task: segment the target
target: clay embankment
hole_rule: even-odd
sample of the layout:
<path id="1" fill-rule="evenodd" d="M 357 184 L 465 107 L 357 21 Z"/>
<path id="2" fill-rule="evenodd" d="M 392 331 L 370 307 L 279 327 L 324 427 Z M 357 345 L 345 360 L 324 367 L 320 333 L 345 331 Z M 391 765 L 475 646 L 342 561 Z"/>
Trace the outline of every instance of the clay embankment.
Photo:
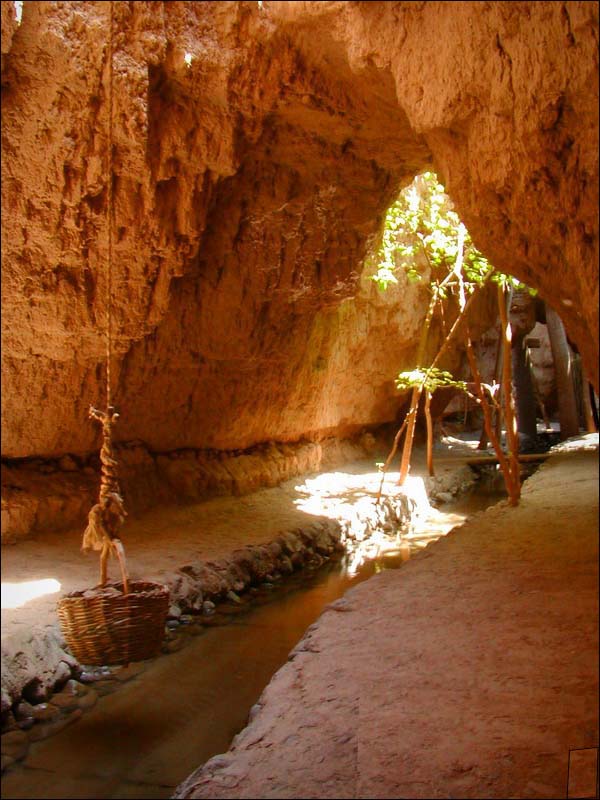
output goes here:
<path id="1" fill-rule="evenodd" d="M 570 749 L 598 748 L 598 455 L 597 451 L 555 456 L 527 481 L 520 506 L 511 509 L 504 501 L 480 514 L 396 571 L 387 571 L 350 590 L 344 598 L 332 604 L 310 629 L 265 691 L 248 726 L 236 737 L 229 752 L 211 759 L 180 787 L 176 797 L 203 798 L 495 797 L 565 798 Z"/>
<path id="2" fill-rule="evenodd" d="M 244 495 L 259 488 L 275 486 L 296 475 L 328 468 L 362 457 L 373 447 L 375 439 L 368 434 L 352 441 L 331 439 L 320 442 L 304 442 L 288 444 L 270 442 L 247 450 L 225 451 L 195 450 L 191 448 L 165 453 L 152 453 L 141 443 L 122 443 L 114 448 L 119 465 L 119 478 L 129 514 L 137 516 L 156 506 L 177 503 L 191 503 L 222 495 Z M 99 455 L 95 453 L 86 458 L 67 456 L 53 460 L 34 459 L 4 465 L 2 472 L 2 544 L 12 544 L 34 533 L 55 532 L 84 526 L 91 506 L 96 502 L 99 482 Z"/>

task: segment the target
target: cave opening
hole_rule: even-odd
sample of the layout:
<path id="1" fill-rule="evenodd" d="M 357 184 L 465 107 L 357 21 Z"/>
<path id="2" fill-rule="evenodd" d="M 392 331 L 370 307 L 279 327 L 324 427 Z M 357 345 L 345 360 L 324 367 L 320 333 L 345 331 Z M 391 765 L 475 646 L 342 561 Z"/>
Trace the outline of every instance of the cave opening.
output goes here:
<path id="1" fill-rule="evenodd" d="M 115 193 L 115 398 L 121 415 L 112 459 L 118 463 L 129 517 L 125 535 L 134 570 L 170 587 L 164 654 L 175 654 L 184 628 L 206 637 L 222 606 L 234 621 L 246 600 L 307 577 L 348 551 L 347 575 L 381 555 L 377 573 L 323 613 L 282 665 L 230 752 L 197 772 L 180 796 L 234 792 L 368 797 L 378 785 L 386 796 L 410 796 L 416 784 L 428 795 L 472 793 L 492 785 L 497 796 L 562 794 L 569 749 L 597 747 L 597 712 L 590 710 L 597 685 L 597 535 L 597 418 L 598 354 L 597 3 L 265 3 L 2 3 L 2 326 L 2 579 L 7 588 L 32 591 L 3 604 L 2 767 L 19 791 L 19 764 L 36 758 L 36 743 L 75 721 L 95 728 L 111 668 L 77 663 L 56 625 L 56 594 L 87 586 L 97 567 L 78 553 L 86 514 L 98 495 L 100 437 L 86 414 L 104 393 L 107 203 Z M 495 435 L 507 453 L 513 493 L 442 537 L 409 530 L 428 511 L 448 515 L 480 474 L 497 484 Z M 117 673 L 135 682 L 150 735 L 177 727 L 135 666 Z M 107 137 L 107 8 L 115 12 L 114 143 Z M 115 700 L 116 714 L 99 739 L 134 752 L 135 723 L 127 728 L 125 705 Z M 537 298 L 516 284 L 500 304 L 487 264 L 539 290 Z M 148 792 L 153 765 L 123 768 L 129 794 Z M 259 627 L 239 654 L 250 668 L 262 635 Z M 439 353 L 473 297 L 467 328 Z M 206 665 L 193 658 L 176 668 L 190 682 Z M 35 791 L 52 793 L 41 751 Z M 191 744 L 200 721 L 193 704 L 185 713 Z M 500 422 L 512 402 L 509 355 L 517 394 L 512 422 Z M 61 793 L 91 791 L 82 773 Z M 528 464 L 543 464 L 515 495 Z M 219 645 L 206 661 L 220 669 Z M 401 206 L 397 192 L 414 179 Z M 74 767 L 93 772 L 83 755 Z"/>
<path id="2" fill-rule="evenodd" d="M 480 428 L 477 448 L 482 451 L 494 437 L 482 409 L 484 403 L 493 408 L 497 457 L 501 443 L 524 454 L 547 451 L 553 444 L 585 431 L 596 432 L 593 388 L 582 370 L 578 354 L 567 340 L 560 317 L 537 297 L 537 292 L 517 280 L 497 271 L 475 246 L 438 177 L 431 171 L 417 176 L 387 210 L 378 247 L 365 263 L 370 277 L 384 293 L 393 285 L 397 304 L 421 305 L 419 344 L 394 382 L 405 397 L 412 386 L 423 396 L 400 404 L 405 421 L 400 427 L 384 469 L 391 463 L 407 420 L 414 411 L 417 431 L 426 432 L 430 475 L 434 475 L 433 450 L 436 435 L 447 434 L 442 421 L 447 418 L 454 433 Z M 503 341 L 501 316 L 489 296 L 493 281 L 503 289 L 501 303 L 505 304 L 511 339 Z M 502 354 L 505 347 L 509 353 L 510 394 L 511 414 L 503 428 L 502 417 L 506 414 L 506 393 L 502 393 Z M 410 470 L 410 434 L 405 433 L 402 469 Z M 473 380 L 483 380 L 489 397 L 474 395 Z M 477 366 L 470 365 L 466 355 L 471 337 Z M 519 438 L 512 444 L 506 431 L 514 424 Z M 409 294 L 412 283 L 420 288 L 421 295 Z M 466 315 L 467 300 L 476 301 Z M 546 316 L 552 324 L 549 334 Z"/>

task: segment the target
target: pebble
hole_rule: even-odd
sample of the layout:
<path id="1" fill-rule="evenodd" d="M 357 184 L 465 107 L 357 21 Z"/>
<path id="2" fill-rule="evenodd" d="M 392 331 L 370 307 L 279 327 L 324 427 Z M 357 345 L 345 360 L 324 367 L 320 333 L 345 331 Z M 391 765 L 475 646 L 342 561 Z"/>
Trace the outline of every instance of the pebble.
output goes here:
<path id="1" fill-rule="evenodd" d="M 94 672 L 83 671 L 79 674 L 78 678 L 81 683 L 87 684 L 95 682 L 102 680 L 104 676 L 98 673 Z"/>
<path id="2" fill-rule="evenodd" d="M 227 598 L 233 602 L 238 604 L 242 602 L 240 598 L 234 591 L 231 590 L 227 592 Z"/>
<path id="3" fill-rule="evenodd" d="M 180 607 L 176 604 L 171 604 L 168 611 L 168 617 L 175 620 L 180 618 L 182 613 Z"/>
<path id="4" fill-rule="evenodd" d="M 188 625 L 193 624 L 194 620 L 194 616 L 187 614 L 182 614 L 182 615 L 179 620 L 182 625 Z"/>
<path id="5" fill-rule="evenodd" d="M 172 619 L 173 620 L 168 620 L 166 624 L 166 628 L 170 630 L 173 630 L 179 627 L 180 623 L 178 620 Z"/>
<path id="6" fill-rule="evenodd" d="M 28 735 L 24 731 L 18 730 L 14 730 L 2 735 L 0 739 L 0 750 L 3 756 L 7 756 L 15 760 L 21 760 L 27 753 L 29 745 Z"/>
<path id="7" fill-rule="evenodd" d="M 202 612 L 207 615 L 212 614 L 214 613 L 215 609 L 215 605 L 211 600 L 207 600 L 202 602 Z"/>

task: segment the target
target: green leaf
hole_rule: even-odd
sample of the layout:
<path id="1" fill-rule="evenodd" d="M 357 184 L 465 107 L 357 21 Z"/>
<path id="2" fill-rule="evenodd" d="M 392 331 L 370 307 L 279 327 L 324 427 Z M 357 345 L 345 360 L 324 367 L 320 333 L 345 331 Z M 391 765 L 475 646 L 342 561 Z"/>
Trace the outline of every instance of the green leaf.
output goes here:
<path id="1" fill-rule="evenodd" d="M 434 173 L 425 172 L 415 178 L 412 184 L 404 189 L 388 210 L 383 224 L 381 241 L 375 254 L 367 262 L 376 264 L 372 278 L 381 288 L 385 288 L 391 283 L 398 283 L 395 272 L 402 268 L 411 284 L 423 280 L 419 265 L 423 256 L 435 271 L 435 277 L 429 286 L 434 292 L 434 283 L 442 280 L 455 267 L 458 256 L 458 231 L 462 223 L 443 187 Z M 471 294 L 476 286 L 480 286 L 489 278 L 505 287 L 510 286 L 523 287 L 522 283 L 497 271 L 474 245 L 468 231 L 464 231 L 463 258 L 463 279 L 466 292 Z M 440 297 L 447 298 L 447 292 L 441 291 Z"/>

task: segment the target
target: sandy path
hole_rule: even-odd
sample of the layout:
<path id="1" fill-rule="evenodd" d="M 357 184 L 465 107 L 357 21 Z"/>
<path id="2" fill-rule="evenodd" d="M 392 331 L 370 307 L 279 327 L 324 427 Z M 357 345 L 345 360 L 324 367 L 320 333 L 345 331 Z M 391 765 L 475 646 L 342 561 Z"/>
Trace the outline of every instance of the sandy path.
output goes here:
<path id="1" fill-rule="evenodd" d="M 598 453 L 559 454 L 527 481 L 520 507 L 511 509 L 505 502 L 475 516 L 464 528 L 443 538 L 398 570 L 385 572 L 356 587 L 329 608 L 313 626 L 262 695 L 262 710 L 237 738 L 229 752 L 210 761 L 193 775 L 177 796 L 213 798 L 427 798 L 450 797 L 565 798 L 570 749 L 598 747 Z"/>

